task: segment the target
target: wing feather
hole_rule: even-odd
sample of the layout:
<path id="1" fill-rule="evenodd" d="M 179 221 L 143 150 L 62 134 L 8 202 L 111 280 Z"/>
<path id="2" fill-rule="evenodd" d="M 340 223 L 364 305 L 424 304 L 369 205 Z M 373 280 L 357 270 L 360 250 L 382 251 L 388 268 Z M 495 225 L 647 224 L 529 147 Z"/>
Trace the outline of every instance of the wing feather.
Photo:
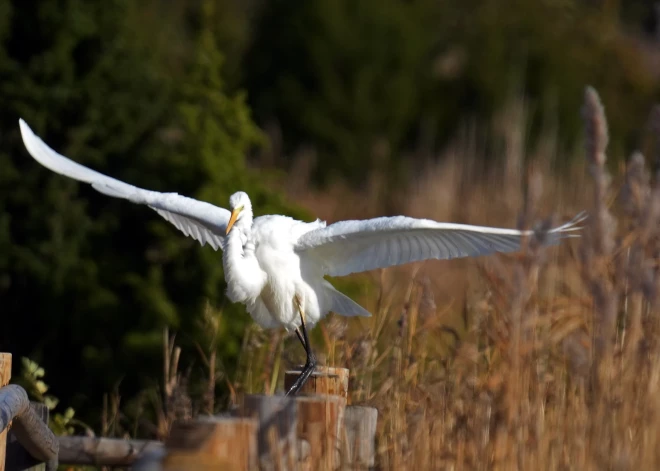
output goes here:
<path id="1" fill-rule="evenodd" d="M 474 243 L 472 239 L 468 233 L 456 233 L 457 237 L 461 240 L 461 244 L 465 246 L 468 251 L 469 252 L 476 253 L 480 253 L 478 246 Z"/>
<path id="2" fill-rule="evenodd" d="M 137 204 L 144 204 L 155 210 L 158 214 L 186 235 L 198 241 L 202 245 L 209 244 L 216 250 L 222 247 L 226 229 L 230 216 L 230 212 L 223 208 L 174 193 L 164 193 L 147 190 L 128 184 L 83 166 L 54 151 L 39 138 L 21 118 L 19 124 L 24 144 L 32 157 L 44 166 L 54 172 L 85 183 L 91 184 L 94 189 L 108 196 L 125 199 Z"/>
<path id="3" fill-rule="evenodd" d="M 519 250 L 522 238 L 534 234 L 529 231 L 437 222 L 429 220 L 398 216 L 355 221 L 343 221 L 310 231 L 301 236 L 296 243 L 295 249 L 300 255 L 312 257 L 320 261 L 326 275 L 337 276 L 429 259 L 448 259 L 491 254 L 497 252 L 510 252 Z M 577 224 L 586 218 L 581 212 L 576 218 L 566 224 L 549 230 L 545 239 L 546 244 L 553 245 L 565 238 L 578 236 L 575 231 L 581 229 Z"/>
<path id="4" fill-rule="evenodd" d="M 420 241 L 420 245 L 422 249 L 421 255 L 423 259 L 427 259 L 431 257 L 433 250 L 427 238 L 421 236 L 423 235 L 419 234 L 415 234 L 419 241 Z"/>
<path id="5" fill-rule="evenodd" d="M 403 238 L 402 241 L 403 249 L 402 254 L 402 258 L 405 259 L 409 259 L 412 255 L 413 254 L 411 244 L 411 238 Z"/>

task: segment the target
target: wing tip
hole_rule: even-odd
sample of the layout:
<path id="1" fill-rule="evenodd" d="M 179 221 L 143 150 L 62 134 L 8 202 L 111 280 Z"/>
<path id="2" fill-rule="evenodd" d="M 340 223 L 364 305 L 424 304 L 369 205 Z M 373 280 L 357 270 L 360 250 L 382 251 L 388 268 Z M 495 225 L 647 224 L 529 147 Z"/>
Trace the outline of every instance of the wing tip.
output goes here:
<path id="1" fill-rule="evenodd" d="M 29 125 L 21 118 L 19 118 L 19 127 L 23 141 L 27 145 L 26 139 L 29 138 L 34 138 L 34 134 Z"/>

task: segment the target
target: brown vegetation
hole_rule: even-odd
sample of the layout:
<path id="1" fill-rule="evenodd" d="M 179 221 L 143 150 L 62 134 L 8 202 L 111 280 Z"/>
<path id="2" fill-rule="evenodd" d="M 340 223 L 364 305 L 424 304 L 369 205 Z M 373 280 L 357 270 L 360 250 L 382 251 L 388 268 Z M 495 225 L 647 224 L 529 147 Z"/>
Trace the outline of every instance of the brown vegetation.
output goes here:
<path id="1" fill-rule="evenodd" d="M 609 174 L 606 161 L 607 123 L 597 92 L 587 88 L 583 113 L 586 135 L 583 164 L 560 174 L 552 171 L 554 156 L 551 136 L 524 160 L 522 105 L 501 130 L 504 143 L 501 172 L 477 169 L 479 142 L 470 132 L 438 163 L 423 170 L 407 195 L 393 198 L 400 212 L 442 220 L 543 229 L 549 221 L 535 225 L 544 215 L 554 214 L 553 225 L 584 209 L 590 213 L 581 237 L 550 248 L 539 248 L 542 230 L 516 255 L 486 257 L 471 261 L 428 262 L 363 276 L 374 281 L 356 298 L 375 314 L 370 319 L 348 320 L 333 315 L 319 327 L 325 343 L 326 363 L 351 368 L 351 401 L 379 407 L 378 461 L 382 469 L 657 469 L 660 465 L 660 381 L 659 302 L 660 275 L 657 264 L 659 252 L 660 179 L 647 169 L 643 155 L 635 152 L 625 169 Z M 272 378 L 279 376 L 277 355 L 283 348 L 286 365 L 297 350 L 292 341 L 251 329 L 244 343 L 244 358 L 250 377 L 237 378 L 234 387 L 251 391 L 272 389 Z M 383 189 L 375 182 L 361 194 L 351 194 L 344 188 L 334 188 L 321 195 L 294 183 L 295 196 L 327 220 L 372 216 L 383 210 Z"/>

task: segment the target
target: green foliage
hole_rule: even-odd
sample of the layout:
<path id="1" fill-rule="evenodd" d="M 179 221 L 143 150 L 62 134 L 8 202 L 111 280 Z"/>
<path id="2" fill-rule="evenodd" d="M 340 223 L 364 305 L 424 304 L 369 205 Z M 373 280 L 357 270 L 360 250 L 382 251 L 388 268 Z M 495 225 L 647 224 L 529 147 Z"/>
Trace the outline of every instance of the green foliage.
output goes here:
<path id="1" fill-rule="evenodd" d="M 473 109 L 483 116 L 489 116 L 502 108 L 510 97 L 512 87 L 516 87 L 528 97 L 532 110 L 530 129 L 532 134 L 544 126 L 557 124 L 560 137 L 570 146 L 580 137 L 580 108 L 585 84 L 591 84 L 600 90 L 608 109 L 617 109 L 610 122 L 613 133 L 613 147 L 625 141 L 628 148 L 637 144 L 638 132 L 650 109 L 648 103 L 659 96 L 660 90 L 637 45 L 608 18 L 584 7 L 582 2 L 573 0 L 530 2 L 523 0 L 473 0 L 465 5 L 473 7 L 459 15 L 458 28 L 453 30 L 455 41 L 467 53 L 463 73 L 450 80 L 438 80 L 438 92 L 442 92 L 448 81 L 453 86 L 457 96 L 474 101 Z M 448 94 L 440 93 L 437 100 L 442 100 Z M 434 104 L 434 108 L 440 108 L 439 101 Z"/>
<path id="2" fill-rule="evenodd" d="M 47 393 L 50 387 L 43 380 L 45 373 L 44 369 L 36 363 L 25 357 L 21 357 L 21 374 L 17 382 L 25 389 L 31 399 L 44 404 L 50 412 L 49 419 L 49 426 L 56 435 L 74 435 L 74 425 L 85 425 L 75 419 L 75 411 L 70 407 L 66 408 L 63 413 L 52 413 L 59 403 L 59 399 Z"/>
<path id="3" fill-rule="evenodd" d="M 431 2 L 423 0 L 404 2 L 397 0 L 323 0 L 312 2 L 274 0 L 267 3 L 256 30 L 256 36 L 246 60 L 246 80 L 255 112 L 261 120 L 277 119 L 283 128 L 288 153 L 304 143 L 313 144 L 320 152 L 319 180 L 324 181 L 340 176 L 362 183 L 366 177 L 366 171 L 376 165 L 388 167 L 398 154 L 418 116 L 422 95 L 428 55 L 432 46 L 436 20 Z"/>
<path id="4" fill-rule="evenodd" d="M 471 0 L 463 1 L 387 0 L 298 2 L 271 0 L 260 13 L 246 61 L 246 81 L 255 113 L 260 122 L 276 121 L 281 124 L 287 154 L 291 157 L 300 146 L 311 145 L 320 152 L 316 175 L 322 182 L 337 175 L 361 184 L 373 170 L 386 170 L 393 182 L 405 180 L 400 172 L 416 158 L 442 149 L 466 121 L 490 122 L 512 96 L 524 95 L 531 107 L 529 134 L 533 140 L 543 127 L 557 127 L 565 148 L 571 149 L 580 137 L 579 112 L 584 86 L 589 83 L 601 91 L 607 108 L 618 110 L 611 121 L 613 133 L 612 149 L 638 145 L 639 130 L 649 112 L 649 103 L 660 96 L 660 87 L 637 42 L 621 29 L 613 12 L 590 9 L 581 0 Z"/>
<path id="5" fill-rule="evenodd" d="M 217 306 L 225 302 L 221 254 L 185 237 L 151 210 L 98 194 L 90 188 L 42 168 L 28 156 L 19 137 L 18 118 L 22 117 L 55 149 L 92 168 L 143 187 L 163 191 L 174 191 L 226 206 L 229 195 L 240 188 L 254 195 L 257 211 L 289 211 L 282 198 L 267 189 L 268 174 L 254 175 L 245 164 L 245 154 L 264 142 L 241 93 L 228 93 L 222 78 L 223 59 L 212 31 L 206 25 L 189 32 L 181 20 L 175 37 L 165 40 L 142 31 L 144 11 L 128 0 L 115 0 L 105 3 L 41 1 L 9 4 L 11 20 L 3 31 L 0 46 L 0 132 L 4 136 L 0 157 L 0 294 L 3 316 L 0 349 L 33 358 L 51 372 L 53 389 L 93 424 L 98 422 L 101 394 L 117 387 L 127 399 L 161 376 L 162 327 L 170 326 L 185 333 L 180 338 L 190 345 L 207 301 Z M 231 372 L 244 325 L 249 319 L 242 306 L 226 306 L 224 338 L 217 342 L 218 354 Z M 169 45 L 179 40 L 190 47 L 184 51 Z M 206 18 L 212 18 L 211 1 L 205 1 Z M 199 359 L 184 358 L 183 365 Z M 177 21 L 165 14 L 166 22 Z"/>

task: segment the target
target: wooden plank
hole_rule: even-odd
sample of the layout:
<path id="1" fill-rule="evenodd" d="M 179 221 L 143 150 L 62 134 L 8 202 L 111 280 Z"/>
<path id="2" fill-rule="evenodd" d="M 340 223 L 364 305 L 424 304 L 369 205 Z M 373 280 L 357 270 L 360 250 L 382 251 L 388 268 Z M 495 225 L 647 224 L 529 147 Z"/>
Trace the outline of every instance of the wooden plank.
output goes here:
<path id="1" fill-rule="evenodd" d="M 298 425 L 297 430 L 299 442 L 299 453 L 301 469 L 306 470 L 334 470 L 338 468 L 341 462 L 341 439 L 344 427 L 344 413 L 346 405 L 346 399 L 336 395 L 311 395 L 309 396 L 296 396 L 296 400 L 298 412 Z"/>
<path id="2" fill-rule="evenodd" d="M 26 391 L 21 386 L 13 384 L 0 388 L 0 430 L 5 430 L 8 424 L 12 423 L 12 431 L 20 443 L 32 457 L 47 464 L 47 469 L 56 470 L 59 445 L 54 435 L 47 425 L 43 422 L 30 405 Z"/>
<path id="3" fill-rule="evenodd" d="M 0 388 L 8 385 L 11 378 L 12 356 L 10 353 L 0 353 Z M 6 450 L 7 438 L 7 430 L 3 430 L 0 434 L 0 471 L 5 471 Z"/>
<path id="4" fill-rule="evenodd" d="M 130 466 L 146 453 L 156 452 L 163 449 L 163 444 L 157 441 L 141 440 L 128 440 L 96 437 L 78 436 L 58 436 L 59 446 L 59 460 L 61 464 L 80 465 L 113 466 Z"/>
<path id="5" fill-rule="evenodd" d="M 358 406 L 348 406 L 345 411 L 344 421 L 345 423 L 345 456 L 350 469 L 370 469 L 375 466 L 376 446 L 376 437 L 378 413 L 377 409 L 372 407 Z"/>
<path id="6" fill-rule="evenodd" d="M 15 432 L 15 429 L 11 429 L 8 434 L 6 464 L 8 471 L 45 471 L 47 467 L 45 462 L 32 456 L 21 444 L 18 436 Z M 35 402 L 31 402 L 30 407 L 34 413 L 36 419 L 47 425 L 49 418 L 49 411 L 45 404 Z"/>
<path id="7" fill-rule="evenodd" d="M 15 417 L 12 430 L 19 442 L 31 456 L 38 460 L 46 463 L 46 468 L 50 470 L 55 470 L 58 465 L 59 444 L 55 436 L 48 426 L 41 418 L 28 401 L 27 394 L 19 385 L 11 385 L 6 388 L 13 387 L 17 391 L 15 397 L 22 397 L 22 405 L 21 410 Z"/>
<path id="8" fill-rule="evenodd" d="M 349 370 L 345 368 L 318 366 L 314 372 L 300 391 L 299 394 L 310 394 L 333 395 L 339 396 L 348 399 L 348 392 Z M 286 371 L 284 380 L 285 390 L 290 388 L 300 374 L 301 369 L 293 369 L 295 370 Z"/>
<path id="9" fill-rule="evenodd" d="M 180 471 L 197 470 L 201 471 L 221 469 L 234 470 L 258 470 L 257 459 L 257 437 L 258 423 L 256 419 L 240 418 L 219 418 L 211 417 L 192 421 L 175 422 L 166 443 L 166 455 L 162 462 L 162 470 L 167 471 Z"/>
<path id="10" fill-rule="evenodd" d="M 258 395 L 244 395 L 234 413 L 238 416 L 256 419 L 259 423 L 257 438 L 259 466 L 262 471 L 293 469 L 297 460 L 297 406 L 294 397 Z"/>

